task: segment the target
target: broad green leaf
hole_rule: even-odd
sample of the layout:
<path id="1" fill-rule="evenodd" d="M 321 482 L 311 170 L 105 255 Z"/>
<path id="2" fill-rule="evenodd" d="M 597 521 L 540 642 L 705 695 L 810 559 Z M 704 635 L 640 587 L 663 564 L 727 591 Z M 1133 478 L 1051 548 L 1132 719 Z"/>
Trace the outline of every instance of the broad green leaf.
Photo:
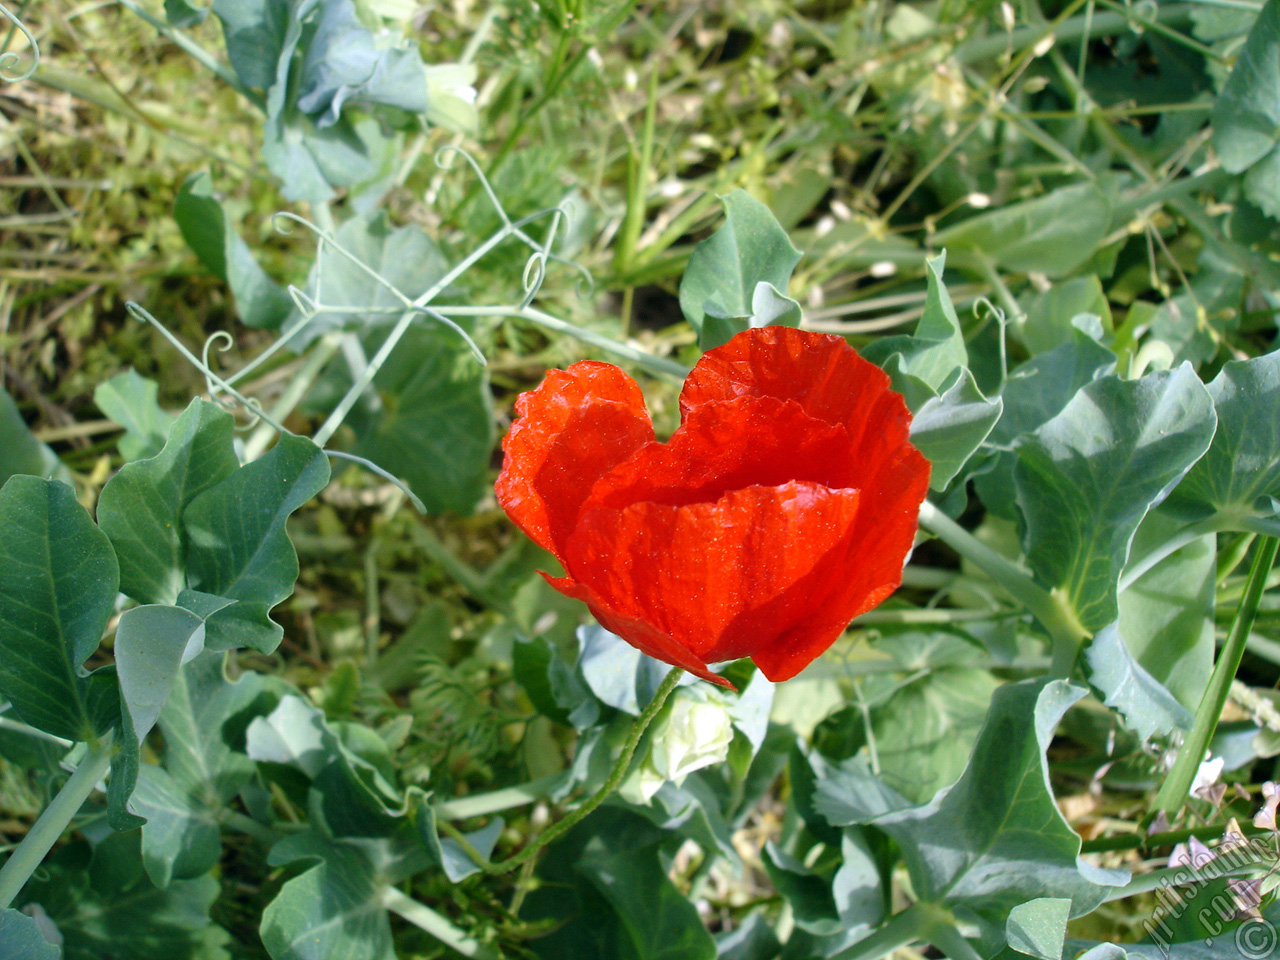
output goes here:
<path id="1" fill-rule="evenodd" d="M 9 393 L 0 386 L 0 486 L 11 476 L 21 474 L 48 478 L 69 479 L 69 474 L 54 452 L 31 433 Z"/>
<path id="2" fill-rule="evenodd" d="M 941 394 L 927 400 L 914 414 L 910 429 L 910 440 L 931 463 L 930 489 L 942 491 L 958 474 L 987 437 L 1001 416 L 1003 402 L 999 396 L 989 400 L 982 394 L 968 369 L 961 369 L 955 383 Z"/>
<path id="3" fill-rule="evenodd" d="M 157 722 L 163 735 L 162 766 L 142 765 L 137 788 L 129 805 L 133 812 L 148 819 L 142 830 L 142 856 L 147 873 L 158 887 L 166 886 L 174 879 L 189 879 L 211 870 L 221 853 L 218 813 L 253 775 L 253 763 L 243 754 L 232 750 L 224 740 L 223 727 L 230 718 L 248 706 L 263 690 L 262 676 L 248 672 L 233 684 L 223 676 L 223 654 L 206 651 L 187 663 L 175 676 L 170 694 Z"/>
<path id="4" fill-rule="evenodd" d="M 582 680 L 558 654 L 551 642 L 543 636 L 525 640 L 517 639 L 512 648 L 512 673 L 540 714 L 562 723 L 585 726 L 595 722 L 599 714 L 598 704 Z"/>
<path id="5" fill-rule="evenodd" d="M 46 732 L 72 740 L 88 740 L 94 732 L 88 686 L 80 667 L 97 647 L 113 609 L 119 585 L 119 568 L 110 543 L 76 499 L 72 488 L 61 482 L 20 475 L 10 478 L 0 491 L 0 528 L 6 532 L 0 540 L 0 691 L 23 721 Z"/>
<path id="6" fill-rule="evenodd" d="M 262 941 L 274 960 L 333 960 L 344 957 L 366 960 L 396 960 L 387 913 L 381 902 L 381 890 L 386 881 L 380 873 L 386 862 L 379 846 L 366 842 L 329 841 L 312 830 L 286 838 L 271 849 L 270 862 L 277 866 L 313 859 L 316 864 L 284 884 L 263 913 L 260 930 Z"/>
<path id="7" fill-rule="evenodd" d="M 781 305 L 792 273 L 801 256 L 768 208 L 739 188 L 722 199 L 726 215 L 726 224 L 694 248 L 680 285 L 679 300 L 683 315 L 699 334 L 699 346 L 706 351 L 725 342 L 735 333 L 770 321 L 750 323 L 758 304 L 767 316 L 791 317 L 794 311 L 788 306 Z M 758 292 L 761 283 L 772 285 L 771 291 Z"/>
<path id="8" fill-rule="evenodd" d="M 1027 306 L 1026 313 L 1016 327 L 1019 337 L 1033 355 L 1044 353 L 1072 341 L 1078 328 L 1071 322 L 1081 314 L 1090 314 L 1099 318 L 1103 331 L 1111 331 L 1112 325 L 1109 302 L 1096 275 L 1079 276 L 1055 284 L 1048 290 L 1038 293 Z"/>
<path id="9" fill-rule="evenodd" d="M 1248 519 L 1259 520 L 1280 534 L 1280 522 L 1275 515 L 1275 499 L 1280 497 L 1280 353 L 1272 353 L 1247 360 L 1228 362 L 1207 387 L 1218 417 L 1218 429 L 1208 450 L 1170 495 L 1167 508 L 1186 520 L 1196 520 L 1217 512 L 1228 525 Z"/>
<path id="10" fill-rule="evenodd" d="M 958 916 L 981 923 L 988 938 L 1004 939 L 1009 916 L 1016 906 L 1037 898 L 1070 899 L 1072 917 L 1088 913 L 1100 904 L 1112 885 L 1127 883 L 1127 873 L 1100 869 L 1079 858 L 1081 840 L 1060 814 L 1050 787 L 1045 752 L 1061 717 L 1086 691 L 1061 681 L 1026 681 L 1001 687 L 995 694 L 988 717 L 963 776 L 948 792 L 925 805 L 883 815 L 873 822 L 898 842 L 916 894 L 922 899 L 945 905 Z"/>
<path id="11" fill-rule="evenodd" d="M 174 205 L 174 216 L 185 241 L 206 268 L 230 286 L 241 321 L 249 326 L 277 330 L 293 309 L 293 301 L 284 289 L 267 275 L 233 225 L 223 204 L 214 194 L 211 178 L 207 172 L 201 171 L 188 177 L 178 192 Z"/>
<path id="12" fill-rule="evenodd" d="M 832 826 L 839 827 L 870 823 L 878 817 L 912 807 L 911 801 L 900 794 L 873 773 L 865 756 L 854 756 L 834 766 L 815 753 L 807 762 L 815 777 L 813 804 L 815 811 Z"/>
<path id="13" fill-rule="evenodd" d="M 1084 628 L 1094 631 L 1117 618 L 1117 583 L 1137 527 L 1150 508 L 1161 501 L 1210 445 L 1216 422 L 1210 397 L 1189 364 L 1167 373 L 1154 373 L 1134 382 L 1106 376 L 1087 385 L 1056 416 L 1020 443 L 1015 476 L 1018 504 L 1025 520 L 1025 547 L 1032 568 L 1048 586 L 1062 590 Z"/>
<path id="14" fill-rule="evenodd" d="M 119 439 L 119 451 L 126 462 L 155 456 L 164 445 L 174 417 L 160 408 L 157 399 L 157 383 L 142 377 L 131 368 L 101 383 L 94 391 L 94 402 L 104 414 L 124 427 L 127 433 Z"/>
<path id="15" fill-rule="evenodd" d="M 162 767 L 149 764 L 140 764 L 136 783 L 129 801 L 129 810 L 146 821 L 142 827 L 142 853 L 145 870 L 156 887 L 165 888 L 175 879 L 189 879 L 206 873 L 215 866 L 222 852 L 221 832 L 216 809 L 205 808 Z"/>
<path id="16" fill-rule="evenodd" d="M 848 930 L 868 930 L 883 922 L 893 893 L 885 880 L 881 863 L 884 858 L 876 848 L 874 831 L 861 827 L 851 827 L 843 831 L 841 842 L 841 865 L 832 879 L 831 889 L 842 923 L 842 928 Z"/>
<path id="17" fill-rule="evenodd" d="M 577 868 L 596 888 L 615 910 L 630 940 L 626 954 L 641 960 L 712 960 L 716 955 L 715 944 L 693 905 L 672 883 L 658 858 L 656 849 L 636 850 L 621 848 L 614 852 L 588 856 L 578 862 Z"/>
<path id="18" fill-rule="evenodd" d="M 468 514 L 490 489 L 489 461 L 494 441 L 494 428 L 487 374 L 455 332 L 428 322 L 413 324 L 373 381 L 382 399 L 380 409 L 366 418 L 348 418 L 358 436 L 354 451 L 406 482 L 430 510 Z M 365 338 L 369 347 L 383 338 L 371 335 Z"/>
<path id="19" fill-rule="evenodd" d="M 1280 128 L 1280 62 L 1275 55 L 1280 43 L 1280 0 L 1269 0 L 1262 9 L 1239 54 L 1235 66 L 1215 103 L 1211 118 L 1214 148 L 1224 168 L 1233 173 L 1245 173 L 1245 195 L 1272 217 L 1280 217 Z"/>
<path id="20" fill-rule="evenodd" d="M 1038 898 L 1016 906 L 1011 910 L 1006 926 L 1006 935 L 1008 946 L 1021 953 L 1039 960 L 1061 960 L 1067 926 L 1072 904 L 1071 900 L 1058 898 Z"/>
<path id="21" fill-rule="evenodd" d="M 946 258 L 945 251 L 927 261 L 927 293 L 924 312 L 912 336 L 896 336 L 877 339 L 862 351 L 864 357 L 884 367 L 895 380 L 894 387 L 908 397 L 908 404 L 914 412 L 930 396 L 936 396 L 955 382 L 956 371 L 966 369 L 968 362 L 968 353 L 955 309 L 942 279 Z M 903 377 L 911 378 L 929 388 L 913 402 L 913 394 L 920 392 L 901 382 Z M 888 362 L 896 355 L 900 355 L 896 366 Z"/>
<path id="22" fill-rule="evenodd" d="M 204 630 L 201 618 L 183 608 L 157 605 L 145 605 L 128 610 L 121 616 L 114 643 L 115 663 L 122 705 L 122 726 L 118 738 L 120 749 L 112 761 L 112 774 L 108 790 L 108 818 L 115 829 L 131 829 L 142 825 L 142 821 L 128 811 L 127 805 L 139 776 L 139 749 L 164 707 L 182 663 L 199 653 L 203 644 Z"/>
<path id="23" fill-rule="evenodd" d="M 580 647 L 578 671 L 593 694 L 606 705 L 633 715 L 638 715 L 643 707 L 648 704 L 671 669 L 669 665 L 644 654 L 604 628 L 596 625 L 587 625 L 579 628 L 577 635 Z M 681 679 L 682 686 L 698 682 L 690 674 Z"/>
<path id="24" fill-rule="evenodd" d="M 210 11 L 208 7 L 203 7 L 191 4 L 186 0 L 165 0 L 164 6 L 167 20 L 173 26 L 180 28 L 187 28 L 199 25 L 206 19 Z"/>
<path id="25" fill-rule="evenodd" d="M 1099 377 L 1114 371 L 1116 359 L 1114 354 L 1077 327 L 1072 341 L 1031 359 L 1017 368 L 1008 376 L 1001 395 L 1003 403 L 1001 415 L 988 438 L 988 443 L 998 451 L 975 479 L 975 487 L 987 509 L 1006 519 L 1016 518 L 1016 499 L 1013 475 L 1017 455 L 1010 449 L 1018 439 L 1040 427 L 1059 413 L 1080 389 Z"/>
<path id="26" fill-rule="evenodd" d="M 774 888 L 792 909 L 798 927 L 820 936 L 831 935 L 845 926 L 838 913 L 829 872 L 821 872 L 800 862 L 769 840 L 761 852 L 761 859 Z"/>
<path id="27" fill-rule="evenodd" d="M 196 398 L 173 424 L 163 450 L 150 460 L 126 464 L 104 487 L 98 505 L 99 525 L 110 539 L 120 562 L 121 590 L 141 603 L 175 604 L 185 580 L 184 541 L 181 519 L 184 508 L 202 492 L 234 473 L 239 466 L 232 445 L 233 417 L 219 406 Z"/>
<path id="28" fill-rule="evenodd" d="M 11 908 L 0 909 L 0 955 L 9 960 L 61 960 L 63 955 L 59 947 L 47 939 L 39 921 L 32 917 Z"/>
<path id="29" fill-rule="evenodd" d="M 1109 230 L 1111 217 L 1110 202 L 1102 189 L 1092 183 L 1082 183 L 1057 189 L 1043 196 L 982 213 L 938 232 L 931 240 L 936 247 L 969 251 L 989 258 L 1002 269 L 1024 273 L 1042 273 L 1052 278 L 1069 276 L 1092 256 Z"/>
<path id="30" fill-rule="evenodd" d="M 717 956 L 718 960 L 776 960 L 782 947 L 773 931 L 761 915 L 753 912 L 732 931 L 722 932 L 716 935 Z"/>
<path id="31" fill-rule="evenodd" d="M 988 671 L 961 667 L 939 668 L 902 687 L 895 682 L 886 690 L 887 696 L 869 711 L 881 780 L 896 792 L 919 804 L 932 798 L 937 791 L 954 783 L 964 770 L 967 754 L 985 720 L 992 695 L 999 684 Z M 868 687 L 868 694 L 874 696 L 875 687 Z"/>
<path id="32" fill-rule="evenodd" d="M 287 516 L 318 493 L 329 481 L 328 459 L 309 439 L 285 434 L 266 455 L 246 465 L 192 499 L 182 515 L 187 534 L 186 562 L 189 587 L 202 592 L 261 606 L 260 632 L 251 646 L 267 653 L 278 644 L 282 631 L 265 613 L 291 593 L 298 574 L 298 561 L 284 526 Z M 214 648 L 214 638 L 208 636 L 205 641 Z"/>
<path id="33" fill-rule="evenodd" d="M 63 960 L 101 960 L 118 957 L 133 960 L 231 960 L 224 947 L 229 939 L 225 931 L 211 920 L 208 911 L 221 890 L 218 881 L 211 875 L 171 883 L 166 889 L 158 889 L 143 872 L 139 851 L 139 832 L 109 833 L 91 849 L 82 842 L 67 844 L 50 857 L 22 893 L 23 901 L 41 904 L 63 937 Z"/>
<path id="34" fill-rule="evenodd" d="M 1197 709 L 1212 671 L 1214 656 L 1214 608 L 1216 596 L 1216 537 L 1211 533 L 1182 546 L 1125 588 L 1119 596 L 1119 629 L 1125 645 L 1135 659 L 1188 710 Z M 1145 557 L 1182 532 L 1184 525 L 1166 515 L 1163 505 L 1146 516 L 1135 536 L 1131 553 L 1134 558 Z"/>
<path id="35" fill-rule="evenodd" d="M 1103 694 L 1105 704 L 1118 710 L 1127 725 L 1144 743 L 1157 735 L 1168 735 L 1176 729 L 1190 730 L 1191 715 L 1164 686 L 1147 672 L 1129 651 L 1116 624 L 1111 624 L 1096 633 L 1087 650 L 1090 683 Z"/>

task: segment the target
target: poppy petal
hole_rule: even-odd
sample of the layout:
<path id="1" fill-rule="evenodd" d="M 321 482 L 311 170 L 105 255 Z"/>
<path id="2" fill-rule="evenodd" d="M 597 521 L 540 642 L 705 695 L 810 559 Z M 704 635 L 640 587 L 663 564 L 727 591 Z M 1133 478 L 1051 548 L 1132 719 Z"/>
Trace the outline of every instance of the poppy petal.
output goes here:
<path id="1" fill-rule="evenodd" d="M 562 559 L 563 546 L 593 485 L 606 473 L 655 437 L 641 390 L 634 380 L 615 365 L 584 360 L 563 371 L 553 370 L 536 390 L 522 394 L 515 405 L 518 418 L 504 442 L 504 464 L 495 488 L 499 502 L 514 522 L 533 540 Z"/>
<path id="2" fill-rule="evenodd" d="M 794 480 L 809 481 L 831 487 L 861 487 L 867 472 L 885 458 L 876 451 L 867 455 L 852 448 L 846 428 L 813 419 L 797 403 L 770 398 L 743 397 L 732 401 L 711 403 L 696 408 L 666 444 L 650 443 L 600 479 L 583 508 L 584 512 L 595 507 L 621 508 L 641 500 L 673 506 L 718 500 L 725 492 L 750 486 L 775 487 Z"/>
<path id="3" fill-rule="evenodd" d="M 712 672 L 704 661 L 644 621 L 629 619 L 610 610 L 601 598 L 584 585 L 570 578 L 554 578 L 543 573 L 544 577 L 551 586 L 567 596 L 585 602 L 598 622 L 608 630 L 623 638 L 643 653 L 674 666 L 679 666 L 700 678 L 732 690 L 737 690 L 730 681 Z"/>
<path id="4" fill-rule="evenodd" d="M 843 425 L 849 430 L 851 443 L 859 447 L 874 440 L 894 446 L 907 439 L 911 417 L 901 396 L 891 390 L 889 376 L 861 356 L 840 337 L 779 326 L 769 326 L 741 332 L 723 345 L 704 354 L 687 379 L 680 397 L 681 416 L 688 417 L 697 406 L 744 396 L 769 397 L 796 401 L 813 419 Z"/>
<path id="5" fill-rule="evenodd" d="M 707 663 L 755 655 L 815 616 L 814 595 L 832 591 L 830 581 L 848 576 L 844 561 L 859 512 L 860 491 L 792 481 L 775 487 L 752 486 L 727 492 L 716 501 L 676 506 L 646 502 L 634 503 L 621 510 L 602 508 L 586 511 L 565 548 L 569 573 L 591 591 L 608 618 L 642 623 Z"/>

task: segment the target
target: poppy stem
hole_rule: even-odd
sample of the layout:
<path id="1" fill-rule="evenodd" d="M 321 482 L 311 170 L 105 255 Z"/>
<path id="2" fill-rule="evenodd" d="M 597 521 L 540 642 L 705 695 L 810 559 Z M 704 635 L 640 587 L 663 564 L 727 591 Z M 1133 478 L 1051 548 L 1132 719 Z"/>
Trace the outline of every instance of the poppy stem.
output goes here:
<path id="1" fill-rule="evenodd" d="M 458 843 L 472 860 L 488 874 L 506 873 L 517 868 L 534 856 L 544 847 L 569 831 L 598 807 L 617 789 L 626 775 L 644 733 L 662 709 L 684 674 L 683 668 L 673 667 L 632 726 L 625 744 L 607 780 L 599 790 L 562 819 L 544 831 L 519 852 L 503 861 L 490 862 L 454 827 L 446 822 L 440 822 L 441 829 Z"/>

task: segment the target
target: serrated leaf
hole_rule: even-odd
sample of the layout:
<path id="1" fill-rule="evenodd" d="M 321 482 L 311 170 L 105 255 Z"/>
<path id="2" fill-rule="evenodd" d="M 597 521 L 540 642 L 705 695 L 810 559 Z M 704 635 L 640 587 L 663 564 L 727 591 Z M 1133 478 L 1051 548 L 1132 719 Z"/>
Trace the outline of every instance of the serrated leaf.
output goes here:
<path id="1" fill-rule="evenodd" d="M 727 222 L 694 249 L 680 285 L 679 302 L 684 316 L 699 334 L 699 346 L 706 351 L 726 342 L 733 334 L 748 327 L 748 319 L 754 315 L 754 301 L 759 283 L 768 283 L 780 294 L 786 291 L 792 272 L 801 255 L 767 207 L 740 189 L 722 198 Z M 707 317 L 738 323 L 706 324 Z"/>
<path id="2" fill-rule="evenodd" d="M 956 250 L 971 250 L 989 258 L 1002 269 L 1024 273 L 1042 273 L 1052 278 L 1069 276 L 1093 255 L 1110 229 L 1111 211 L 1107 195 L 1092 182 L 1057 188 L 1046 195 L 979 214 L 938 232 L 932 239 L 934 246 Z"/>
<path id="3" fill-rule="evenodd" d="M 62 951 L 47 939 L 39 921 L 32 917 L 11 908 L 0 909 L 0 955 L 9 960 L 62 960 Z"/>
<path id="4" fill-rule="evenodd" d="M 291 593 L 298 574 L 298 560 L 284 526 L 289 515 L 321 491 L 329 480 L 329 463 L 323 452 L 308 439 L 285 434 L 268 454 L 246 465 L 192 499 L 182 515 L 187 535 L 186 562 L 189 586 L 204 593 L 261 605 L 260 634 L 251 645 L 262 652 L 270 652 L 278 642 L 282 631 L 265 613 Z"/>
<path id="5" fill-rule="evenodd" d="M 1215 103 L 1211 117 L 1214 148 L 1224 168 L 1233 173 L 1246 173 L 1245 194 L 1271 217 L 1280 217 L 1280 203 L 1277 199 L 1280 182 L 1280 95 L 1280 66 L 1275 53 L 1280 43 L 1280 0 L 1269 0 L 1259 14 L 1239 54 L 1234 67 Z"/>
<path id="6" fill-rule="evenodd" d="M 1169 496 L 1168 509 L 1186 520 L 1200 519 L 1218 512 L 1227 525 L 1252 519 L 1271 524 L 1280 532 L 1280 523 L 1274 515 L 1274 498 L 1280 497 L 1280 353 L 1272 353 L 1247 360 L 1228 362 L 1207 387 L 1218 418 L 1218 429 L 1208 450 Z"/>
<path id="7" fill-rule="evenodd" d="M 1015 476 L 1018 504 L 1026 521 L 1025 549 L 1032 568 L 1047 585 L 1062 590 L 1085 629 L 1096 630 L 1117 618 L 1117 583 L 1137 527 L 1150 508 L 1161 501 L 1210 445 L 1216 422 L 1210 397 L 1189 364 L 1167 373 L 1154 373 L 1134 382 L 1106 376 L 1087 385 L 1056 416 L 1020 443 Z"/>
<path id="8" fill-rule="evenodd" d="M 1166 735 L 1177 729 L 1190 730 L 1192 716 L 1170 692 L 1145 670 L 1130 653 L 1116 624 L 1111 624 L 1098 631 L 1086 652 L 1090 681 L 1103 695 L 1105 704 L 1117 710 L 1131 729 L 1145 742 L 1158 735 Z"/>
<path id="9" fill-rule="evenodd" d="M 968 369 L 961 369 L 955 383 L 938 396 L 928 399 L 914 414 L 910 429 L 910 441 L 931 462 L 930 488 L 936 491 L 944 490 L 983 443 L 1001 416 L 1002 402 L 1000 397 L 989 399 L 982 394 Z"/>
<path id="10" fill-rule="evenodd" d="M 0 486 L 12 476 L 22 474 L 48 478 L 69 479 L 69 473 L 51 448 L 41 442 L 31 433 L 9 393 L 0 386 Z"/>
<path id="11" fill-rule="evenodd" d="M 138 602 L 174 605 L 185 583 L 184 539 L 181 519 L 184 508 L 202 492 L 234 473 L 239 466 L 232 444 L 234 421 L 231 415 L 216 405 L 196 398 L 174 423 L 161 453 L 149 460 L 126 464 L 104 487 L 98 503 L 98 521 L 119 556 L 121 589 Z"/>
<path id="12" fill-rule="evenodd" d="M 311 830 L 282 840 L 272 848 L 271 863 L 282 865 L 306 859 L 316 861 L 314 866 L 285 883 L 263 913 L 260 930 L 262 940 L 274 960 L 332 960 L 341 956 L 368 960 L 396 960 L 387 913 L 381 902 L 382 887 L 380 847 L 368 842 L 330 841 Z"/>
<path id="13" fill-rule="evenodd" d="M 931 396 L 935 396 L 954 380 L 955 372 L 968 366 L 968 353 L 955 309 L 942 280 L 947 255 L 943 252 L 927 261 L 927 292 L 924 311 L 913 335 L 878 338 L 862 351 L 864 357 L 884 367 L 895 381 L 893 387 L 907 397 L 909 406 L 914 412 Z M 922 394 L 901 381 L 903 377 L 914 379 L 928 388 L 928 392 Z M 896 355 L 900 355 L 896 365 L 888 362 Z"/>
<path id="14" fill-rule="evenodd" d="M 72 740 L 88 740 L 94 733 L 89 691 L 80 666 L 97 647 L 113 609 L 119 582 L 119 568 L 109 540 L 93 523 L 66 483 L 21 475 L 10 478 L 0 491 L 0 529 L 6 531 L 0 541 L 0 691 L 23 721 L 50 734 Z"/>
<path id="15" fill-rule="evenodd" d="M 126 462 L 155 456 L 165 444 L 165 439 L 174 417 L 160 408 L 157 399 L 157 383 L 142 377 L 131 368 L 98 385 L 94 392 L 94 402 L 104 414 L 125 428 L 126 433 L 119 441 L 119 451 Z"/>
<path id="16" fill-rule="evenodd" d="M 241 321 L 249 326 L 277 330 L 293 310 L 293 302 L 286 290 L 268 276 L 232 224 L 222 203 L 215 197 L 211 178 L 207 172 L 201 171 L 187 177 L 174 200 L 174 216 L 185 241 L 206 268 L 230 286 Z"/>
<path id="17" fill-rule="evenodd" d="M 1113 886 L 1127 882 L 1127 873 L 1099 869 L 1080 858 L 1081 840 L 1062 817 L 1050 787 L 1045 753 L 1062 714 L 1086 692 L 1062 681 L 1026 681 L 999 688 L 963 776 L 948 792 L 925 805 L 877 817 L 874 824 L 898 841 L 917 896 L 946 906 L 959 916 L 980 922 L 989 938 L 1005 939 L 1007 920 L 1015 906 L 1037 898 L 1070 899 L 1072 917 L 1092 911 Z"/>

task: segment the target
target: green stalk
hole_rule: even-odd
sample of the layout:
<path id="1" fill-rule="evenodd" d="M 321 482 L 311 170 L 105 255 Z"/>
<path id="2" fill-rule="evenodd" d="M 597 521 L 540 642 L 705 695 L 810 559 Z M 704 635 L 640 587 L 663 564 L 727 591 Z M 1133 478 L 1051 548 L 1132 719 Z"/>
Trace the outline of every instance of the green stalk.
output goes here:
<path id="1" fill-rule="evenodd" d="M 108 735 L 91 745 L 74 772 L 22 840 L 12 852 L 0 871 L 0 908 L 9 907 L 56 842 L 65 832 L 83 804 L 109 769 L 113 751 L 111 747 L 112 735 Z"/>
<path id="2" fill-rule="evenodd" d="M 461 955 L 476 960 L 500 960 L 499 955 L 472 938 L 442 915 L 406 895 L 396 888 L 390 886 L 383 889 L 381 898 L 382 904 L 386 909 L 434 937 Z"/>
<path id="3" fill-rule="evenodd" d="M 1040 623 L 1052 639 L 1053 658 L 1052 675 L 1064 679 L 1070 678 L 1078 652 L 1088 633 L 1079 623 L 1066 601 L 1036 584 L 1027 573 L 975 538 L 926 499 L 919 509 L 919 525 L 937 536 L 963 557 L 974 563 L 1023 605 Z"/>
<path id="4" fill-rule="evenodd" d="M 1191 730 L 1179 751 L 1172 767 L 1162 784 L 1145 821 L 1150 822 L 1160 811 L 1171 817 L 1181 809 L 1188 795 L 1196 773 L 1214 733 L 1233 680 L 1238 669 L 1269 573 L 1274 563 L 1280 542 L 1274 537 L 1260 537 L 1243 598 L 1230 632 L 1220 652 L 1208 685 L 1197 710 Z"/>
<path id="5" fill-rule="evenodd" d="M 836 955 L 832 960 L 876 960 L 925 937 L 934 922 L 925 904 L 917 902 L 894 916 L 870 935 L 843 952 Z"/>
<path id="6" fill-rule="evenodd" d="M 518 853 L 503 861 L 491 862 L 481 855 L 458 830 L 441 819 L 440 828 L 461 845 L 470 858 L 487 873 L 494 874 L 506 873 L 520 866 L 534 856 L 543 848 L 570 830 L 596 809 L 619 787 L 627 772 L 644 732 L 656 717 L 683 676 L 683 668 L 673 667 L 651 700 L 634 723 L 621 753 L 605 784 L 593 795 L 560 821 L 550 827 Z"/>

